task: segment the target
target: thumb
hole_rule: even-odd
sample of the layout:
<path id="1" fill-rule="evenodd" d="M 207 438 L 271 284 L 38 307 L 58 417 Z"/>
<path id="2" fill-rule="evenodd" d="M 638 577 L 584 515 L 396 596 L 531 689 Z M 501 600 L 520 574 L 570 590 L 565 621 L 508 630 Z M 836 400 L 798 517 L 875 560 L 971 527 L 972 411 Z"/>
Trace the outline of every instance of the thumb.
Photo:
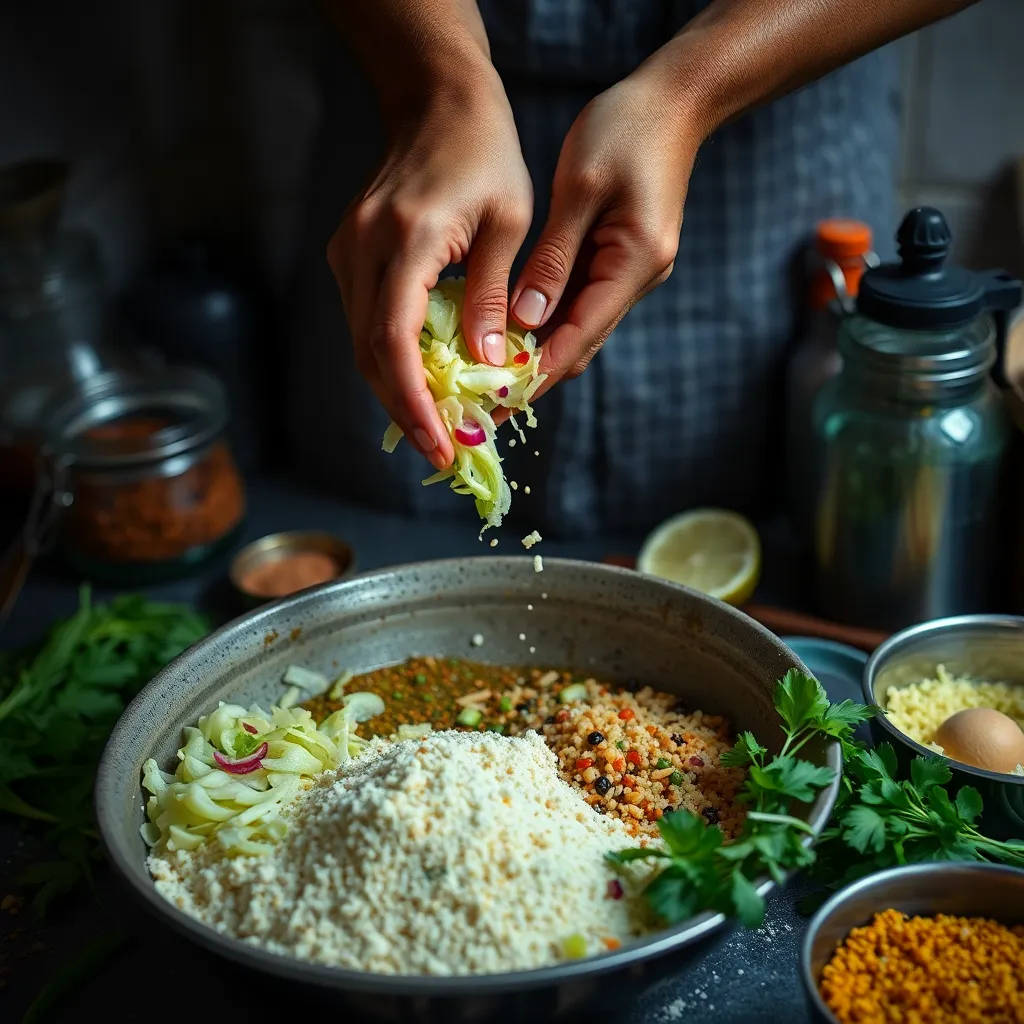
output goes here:
<path id="1" fill-rule="evenodd" d="M 534 329 L 544 324 L 552 315 L 566 288 L 572 270 L 592 220 L 592 211 L 589 204 L 578 198 L 569 198 L 555 190 L 546 224 L 530 255 L 513 292 L 511 306 L 515 320 L 527 328 Z"/>
<path id="2" fill-rule="evenodd" d="M 473 241 L 467 260 L 466 287 L 462 326 L 468 349 L 475 360 L 502 367 L 506 361 L 506 333 L 509 277 L 512 263 L 529 227 L 528 223 L 508 221 L 502 224 L 489 221 L 483 223 Z"/>

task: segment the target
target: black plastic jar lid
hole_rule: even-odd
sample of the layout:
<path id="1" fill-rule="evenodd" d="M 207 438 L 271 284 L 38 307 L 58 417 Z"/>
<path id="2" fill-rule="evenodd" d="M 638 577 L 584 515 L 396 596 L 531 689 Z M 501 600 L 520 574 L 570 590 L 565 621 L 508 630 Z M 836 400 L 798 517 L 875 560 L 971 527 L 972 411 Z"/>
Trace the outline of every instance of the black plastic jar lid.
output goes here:
<path id="1" fill-rule="evenodd" d="M 906 213 L 896 235 L 901 262 L 886 264 L 866 271 L 861 280 L 857 302 L 858 313 L 891 327 L 925 331 L 958 328 L 985 312 L 1012 309 L 1021 302 L 1022 284 L 1003 271 L 974 272 L 962 267 L 946 265 L 952 239 L 946 219 L 938 209 L 920 206 Z"/>

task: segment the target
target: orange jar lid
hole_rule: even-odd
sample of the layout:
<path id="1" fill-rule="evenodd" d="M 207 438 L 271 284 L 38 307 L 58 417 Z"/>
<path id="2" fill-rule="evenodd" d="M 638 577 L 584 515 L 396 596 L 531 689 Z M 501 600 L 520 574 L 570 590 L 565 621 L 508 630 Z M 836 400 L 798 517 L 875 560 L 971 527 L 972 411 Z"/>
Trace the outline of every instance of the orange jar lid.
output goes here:
<path id="1" fill-rule="evenodd" d="M 868 225 L 860 221 L 845 219 L 828 219 L 817 223 L 815 234 L 815 248 L 822 259 L 831 260 L 839 266 L 845 281 L 847 293 L 852 297 L 857 294 L 861 277 L 865 269 L 864 256 L 871 251 L 872 231 Z M 834 282 L 825 267 L 820 264 L 810 278 L 808 300 L 810 308 L 818 309 L 826 306 L 837 297 Z"/>
<path id="2" fill-rule="evenodd" d="M 860 221 L 843 219 L 828 219 L 818 223 L 816 230 L 816 246 L 821 253 L 834 259 L 841 259 L 864 255 L 871 250 L 872 232 L 868 225 Z"/>

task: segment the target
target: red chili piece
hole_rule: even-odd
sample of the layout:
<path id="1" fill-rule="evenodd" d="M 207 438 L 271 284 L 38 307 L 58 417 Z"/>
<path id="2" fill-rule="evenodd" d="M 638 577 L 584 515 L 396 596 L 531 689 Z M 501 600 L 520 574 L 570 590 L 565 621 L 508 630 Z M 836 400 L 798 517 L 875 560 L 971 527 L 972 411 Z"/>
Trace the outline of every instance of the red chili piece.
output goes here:
<path id="1" fill-rule="evenodd" d="M 594 762 L 593 759 L 587 758 L 581 758 L 576 761 L 576 767 L 577 771 L 583 771 L 592 766 Z"/>
<path id="2" fill-rule="evenodd" d="M 521 351 L 514 356 L 513 361 L 516 365 L 525 365 L 530 359 L 529 353 L 525 351 Z"/>
<path id="3" fill-rule="evenodd" d="M 641 764 L 641 758 L 637 751 L 631 749 L 626 755 L 626 760 L 631 764 L 639 768 Z"/>

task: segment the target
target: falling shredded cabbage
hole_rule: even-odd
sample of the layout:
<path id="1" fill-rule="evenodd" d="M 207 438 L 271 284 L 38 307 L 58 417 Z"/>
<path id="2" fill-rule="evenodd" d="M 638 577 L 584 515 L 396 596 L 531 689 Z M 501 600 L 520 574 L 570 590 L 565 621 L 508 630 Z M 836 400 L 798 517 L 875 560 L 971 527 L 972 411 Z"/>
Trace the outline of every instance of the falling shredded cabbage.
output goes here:
<path id="1" fill-rule="evenodd" d="M 150 794 L 146 808 L 148 820 L 141 828 L 142 837 L 158 853 L 193 850 L 215 838 L 226 855 L 253 855 L 266 853 L 288 831 L 280 813 L 321 772 L 332 769 L 363 752 L 368 742 L 354 734 L 355 716 L 347 707 L 334 712 L 317 727 L 308 709 L 273 707 L 269 715 L 257 706 L 249 708 L 222 702 L 212 714 L 200 718 L 197 727 L 184 728 L 184 743 L 177 753 L 179 763 L 174 775 L 160 770 L 155 760 L 148 759 L 143 768 L 143 786 Z M 219 767 L 215 754 L 236 761 L 251 756 L 265 743 L 269 746 L 257 769 L 246 774 L 234 774 Z"/>
<path id="2" fill-rule="evenodd" d="M 474 495 L 478 515 L 486 522 L 482 530 L 500 525 L 511 504 L 511 493 L 501 467 L 502 460 L 495 445 L 495 425 L 490 413 L 499 407 L 525 412 L 528 427 L 537 426 L 530 401 L 547 376 L 539 373 L 540 354 L 534 336 L 511 322 L 506 331 L 506 363 L 502 368 L 476 362 L 470 355 L 461 331 L 465 279 L 445 279 L 430 291 L 425 323 L 420 335 L 420 346 L 426 379 L 441 419 L 452 439 L 455 455 L 452 467 L 424 479 L 424 486 L 451 479 L 451 489 L 457 493 Z M 476 423 L 484 432 L 486 440 L 473 446 L 461 443 L 455 432 Z M 384 434 L 383 449 L 392 453 L 404 434 L 393 422 Z M 525 444 L 525 436 L 513 417 L 511 422 Z"/>

